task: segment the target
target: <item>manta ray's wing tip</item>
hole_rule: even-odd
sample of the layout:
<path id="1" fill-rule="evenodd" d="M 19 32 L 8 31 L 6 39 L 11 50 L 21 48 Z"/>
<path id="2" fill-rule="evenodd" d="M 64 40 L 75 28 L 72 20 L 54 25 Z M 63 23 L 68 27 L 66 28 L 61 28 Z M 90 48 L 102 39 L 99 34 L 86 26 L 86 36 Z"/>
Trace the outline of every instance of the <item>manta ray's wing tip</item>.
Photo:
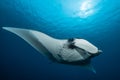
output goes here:
<path id="1" fill-rule="evenodd" d="M 10 28 L 8 27 L 2 27 L 2 29 L 7 30 Z"/>
<path id="2" fill-rule="evenodd" d="M 95 75 L 96 73 L 96 71 L 93 67 L 92 71 Z"/>
<path id="3" fill-rule="evenodd" d="M 2 27 L 2 29 L 12 32 L 14 32 L 16 29 L 17 28 L 9 27 Z"/>

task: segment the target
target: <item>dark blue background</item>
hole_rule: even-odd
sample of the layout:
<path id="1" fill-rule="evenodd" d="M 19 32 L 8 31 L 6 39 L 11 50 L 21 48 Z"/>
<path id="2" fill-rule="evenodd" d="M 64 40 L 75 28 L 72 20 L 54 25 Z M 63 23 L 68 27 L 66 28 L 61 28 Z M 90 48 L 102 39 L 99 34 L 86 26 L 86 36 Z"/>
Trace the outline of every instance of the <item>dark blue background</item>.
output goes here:
<path id="1" fill-rule="evenodd" d="M 79 2 L 82 3 L 82 1 L 89 1 L 87 0 L 0 0 L 0 80 L 119 80 L 120 78 L 120 51 L 119 53 L 120 47 L 120 1 L 118 0 L 91 0 L 91 2 L 96 3 L 96 5 L 92 7 L 85 12 L 84 11 L 82 15 L 77 15 L 75 14 L 79 14 L 79 7 L 77 6 Z M 61 39 L 66 38 L 70 38 L 75 37 L 82 38 L 86 39 L 91 42 L 99 48 L 103 50 L 103 53 L 92 60 L 92 63 L 95 68 L 97 72 L 96 74 L 88 70 L 82 68 L 78 66 L 71 66 L 60 64 L 54 63 L 49 60 L 30 46 L 25 41 L 13 34 L 6 31 L 2 29 L 2 26 L 16 27 L 21 28 L 33 29 L 36 30 L 41 31 L 53 37 Z M 86 16 L 83 14 L 91 10 L 96 10 L 91 14 Z"/>

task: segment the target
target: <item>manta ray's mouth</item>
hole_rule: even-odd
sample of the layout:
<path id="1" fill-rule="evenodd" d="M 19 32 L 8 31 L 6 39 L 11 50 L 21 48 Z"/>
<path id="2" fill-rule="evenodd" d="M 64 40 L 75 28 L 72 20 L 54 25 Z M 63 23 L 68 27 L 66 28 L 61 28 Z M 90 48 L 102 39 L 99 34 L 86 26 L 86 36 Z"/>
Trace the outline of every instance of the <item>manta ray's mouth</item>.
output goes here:
<path id="1" fill-rule="evenodd" d="M 78 46 L 77 47 L 75 40 L 77 39 L 72 38 L 70 39 L 68 39 L 68 48 L 72 49 L 76 49 L 76 52 L 77 50 L 80 54 L 81 55 L 85 58 L 87 58 L 85 56 L 87 55 L 91 57 L 92 56 L 93 57 L 98 55 L 103 52 L 101 51 L 103 50 L 96 50 L 96 52 L 94 53 L 90 52 L 88 48 L 88 52 L 87 49 L 82 48 Z"/>

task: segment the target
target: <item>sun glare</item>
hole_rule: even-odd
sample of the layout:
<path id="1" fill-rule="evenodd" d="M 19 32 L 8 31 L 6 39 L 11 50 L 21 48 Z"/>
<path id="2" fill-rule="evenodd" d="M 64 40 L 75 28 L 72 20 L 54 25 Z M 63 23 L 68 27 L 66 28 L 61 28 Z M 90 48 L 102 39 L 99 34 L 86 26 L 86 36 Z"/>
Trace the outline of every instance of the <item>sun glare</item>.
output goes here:
<path id="1" fill-rule="evenodd" d="M 93 14 L 94 12 L 94 8 L 93 10 L 94 5 L 93 5 L 92 1 L 88 0 L 84 0 L 86 1 L 82 2 L 82 4 L 81 4 L 79 9 L 78 16 L 82 17 L 80 18 L 85 18 Z"/>

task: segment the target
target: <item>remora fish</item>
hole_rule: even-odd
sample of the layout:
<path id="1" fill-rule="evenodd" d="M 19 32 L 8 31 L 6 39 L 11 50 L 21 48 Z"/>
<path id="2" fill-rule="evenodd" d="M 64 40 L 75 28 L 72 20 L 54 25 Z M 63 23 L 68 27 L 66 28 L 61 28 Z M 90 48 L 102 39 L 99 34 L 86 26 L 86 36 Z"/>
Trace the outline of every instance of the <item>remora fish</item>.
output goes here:
<path id="1" fill-rule="evenodd" d="M 33 30 L 24 29 L 8 27 L 4 27 L 2 28 L 17 35 L 23 39 L 27 42 L 33 47 L 41 53 L 47 56 L 49 59 L 59 63 L 73 65 L 78 65 L 84 67 L 85 67 L 91 70 L 95 73 L 96 73 L 95 69 L 92 67 L 90 59 L 100 54 L 102 51 L 100 50 L 92 44 L 86 40 L 84 39 L 80 39 L 74 38 L 76 39 L 70 38 L 72 39 L 67 39 L 61 40 L 53 38 L 41 32 L 40 32 Z"/>

